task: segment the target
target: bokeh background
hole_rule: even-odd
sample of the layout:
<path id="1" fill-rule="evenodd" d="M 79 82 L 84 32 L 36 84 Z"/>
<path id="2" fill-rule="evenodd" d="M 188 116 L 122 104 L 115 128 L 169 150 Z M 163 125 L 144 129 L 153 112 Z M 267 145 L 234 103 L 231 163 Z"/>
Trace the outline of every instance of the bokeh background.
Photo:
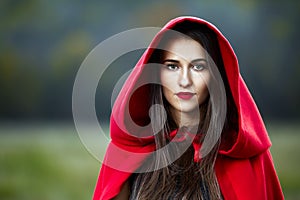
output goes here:
<path id="1" fill-rule="evenodd" d="M 150 26 L 161 27 L 172 18 L 182 15 L 191 15 L 201 17 L 215 24 L 230 41 L 239 59 L 241 72 L 261 112 L 273 143 L 271 150 L 286 199 L 300 199 L 300 144 L 300 90 L 300 1 L 294 0 L 280 1 L 256 0 L 200 1 L 160 0 L 146 1 L 130 0 L 126 1 L 40 0 L 0 0 L 0 199 L 6 200 L 19 199 L 25 200 L 46 199 L 91 199 L 99 169 L 100 163 L 89 154 L 81 143 L 72 120 L 72 89 L 77 70 L 84 59 L 93 48 L 102 41 L 115 34 L 133 28 Z M 109 119 L 111 93 L 115 83 L 128 69 L 132 68 L 143 50 L 139 50 L 119 57 L 106 71 L 104 78 L 100 80 L 96 97 L 96 107 L 100 124 L 106 127 Z"/>

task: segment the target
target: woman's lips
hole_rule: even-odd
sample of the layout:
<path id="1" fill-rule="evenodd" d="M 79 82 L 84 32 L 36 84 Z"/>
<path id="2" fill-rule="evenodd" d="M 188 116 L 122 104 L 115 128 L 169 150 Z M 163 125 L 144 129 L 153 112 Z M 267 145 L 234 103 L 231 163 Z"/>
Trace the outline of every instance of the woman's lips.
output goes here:
<path id="1" fill-rule="evenodd" d="M 180 99 L 187 100 L 191 99 L 195 94 L 196 93 L 184 92 L 180 92 L 176 94 Z"/>

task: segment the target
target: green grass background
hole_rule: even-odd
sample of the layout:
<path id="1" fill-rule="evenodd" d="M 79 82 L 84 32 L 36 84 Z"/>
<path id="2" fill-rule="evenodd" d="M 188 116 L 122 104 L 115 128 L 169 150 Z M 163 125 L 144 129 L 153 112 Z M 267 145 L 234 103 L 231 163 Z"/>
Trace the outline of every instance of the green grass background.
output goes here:
<path id="1" fill-rule="evenodd" d="M 59 124 L 34 125 L 34 126 L 16 124 L 0 125 L 0 200 L 51 200 L 86 200 L 91 199 L 95 183 L 98 175 L 100 164 L 96 159 L 91 156 L 82 144 L 73 125 Z M 276 169 L 282 185 L 286 199 L 300 199 L 300 143 L 300 125 L 296 124 L 280 124 L 274 123 L 267 126 L 273 145 L 271 149 Z"/>

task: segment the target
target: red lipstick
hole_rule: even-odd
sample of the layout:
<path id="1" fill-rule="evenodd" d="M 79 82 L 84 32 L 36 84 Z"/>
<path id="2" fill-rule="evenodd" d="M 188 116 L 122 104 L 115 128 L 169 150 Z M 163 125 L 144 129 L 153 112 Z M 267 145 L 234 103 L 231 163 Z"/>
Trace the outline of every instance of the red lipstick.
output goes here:
<path id="1" fill-rule="evenodd" d="M 186 92 L 180 92 L 176 94 L 180 99 L 187 100 L 191 99 L 195 94 L 194 93 Z"/>

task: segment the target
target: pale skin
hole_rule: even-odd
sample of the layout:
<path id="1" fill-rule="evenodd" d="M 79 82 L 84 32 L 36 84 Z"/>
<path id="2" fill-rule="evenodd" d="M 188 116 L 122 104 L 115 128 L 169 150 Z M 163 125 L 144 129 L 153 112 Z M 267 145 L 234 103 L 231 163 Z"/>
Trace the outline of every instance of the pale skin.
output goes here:
<path id="1" fill-rule="evenodd" d="M 162 66 L 160 73 L 160 77 L 163 88 L 163 94 L 171 106 L 171 112 L 178 126 L 192 126 L 199 123 L 199 106 L 207 99 L 208 95 L 207 83 L 209 82 L 210 76 L 204 48 L 197 42 L 191 39 L 183 37 L 180 37 L 169 41 L 166 47 L 167 52 L 163 56 Z M 130 187 L 127 180 L 123 185 L 120 192 L 113 200 L 122 200 L 129 199 L 130 193 Z"/>
<path id="2" fill-rule="evenodd" d="M 185 37 L 181 37 L 170 41 L 166 47 L 167 51 L 163 57 L 163 63 L 165 67 L 161 67 L 160 79 L 163 86 L 163 93 L 167 100 L 171 106 L 171 111 L 176 122 L 179 127 L 184 126 L 191 126 L 199 123 L 199 106 L 207 99 L 208 95 L 207 83 L 209 82 L 210 76 L 205 50 L 197 41 Z"/>

